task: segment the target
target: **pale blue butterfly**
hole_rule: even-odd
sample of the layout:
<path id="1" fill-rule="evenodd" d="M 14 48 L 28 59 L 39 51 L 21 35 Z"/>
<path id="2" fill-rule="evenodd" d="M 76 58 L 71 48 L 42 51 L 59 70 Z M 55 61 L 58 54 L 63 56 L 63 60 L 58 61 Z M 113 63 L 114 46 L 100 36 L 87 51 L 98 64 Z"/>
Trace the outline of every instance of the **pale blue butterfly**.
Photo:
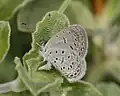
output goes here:
<path id="1" fill-rule="evenodd" d="M 42 50 L 40 51 L 40 55 L 43 56 L 45 61 L 47 61 L 47 64 L 43 65 L 43 66 L 38 68 L 38 70 L 49 70 L 53 67 L 52 66 L 57 70 L 70 82 L 76 82 L 80 81 L 81 78 L 85 75 L 86 71 L 86 64 L 85 57 L 87 53 L 88 47 L 88 39 L 87 34 L 84 28 L 80 25 L 74 24 L 76 25 L 72 25 L 67 28 L 64 29 L 57 33 L 53 36 L 51 38 L 47 43 L 42 46 Z"/>

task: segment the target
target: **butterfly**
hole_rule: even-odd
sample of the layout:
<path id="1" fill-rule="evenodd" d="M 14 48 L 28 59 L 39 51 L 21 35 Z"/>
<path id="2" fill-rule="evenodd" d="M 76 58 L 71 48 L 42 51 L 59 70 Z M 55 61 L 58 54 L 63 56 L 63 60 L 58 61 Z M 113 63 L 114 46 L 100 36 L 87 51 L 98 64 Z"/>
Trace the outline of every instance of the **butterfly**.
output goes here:
<path id="1" fill-rule="evenodd" d="M 72 83 L 73 82 L 79 82 L 84 75 L 85 75 L 86 71 L 87 70 L 85 56 L 86 58 L 88 47 L 88 39 L 87 34 L 84 28 L 80 25 L 75 24 L 73 25 L 72 25 L 67 28 L 65 28 L 51 37 L 46 44 L 43 44 L 42 49 L 41 51 L 40 49 L 40 55 L 45 58 L 43 59 L 48 62 L 44 65 L 38 68 L 38 70 L 49 70 L 53 67 L 52 66 L 62 74 L 68 81 Z"/>

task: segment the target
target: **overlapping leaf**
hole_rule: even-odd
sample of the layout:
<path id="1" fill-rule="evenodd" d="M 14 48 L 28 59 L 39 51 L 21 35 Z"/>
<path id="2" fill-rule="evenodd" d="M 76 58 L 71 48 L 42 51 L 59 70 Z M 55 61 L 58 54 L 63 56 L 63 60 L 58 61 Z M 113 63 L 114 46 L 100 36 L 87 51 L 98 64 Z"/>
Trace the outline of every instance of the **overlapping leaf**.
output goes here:
<path id="1" fill-rule="evenodd" d="M 10 43 L 9 45 L 10 41 L 10 34 L 11 28 L 10 30 L 9 22 L 4 21 L 0 21 L 0 60 L 3 59 L 3 58 L 7 52 L 9 48 L 9 47 Z"/>
<path id="2" fill-rule="evenodd" d="M 20 6 L 20 4 L 24 3 L 22 2 L 26 0 L 0 0 L 0 20 L 9 20 L 10 18 L 14 13 Z"/>

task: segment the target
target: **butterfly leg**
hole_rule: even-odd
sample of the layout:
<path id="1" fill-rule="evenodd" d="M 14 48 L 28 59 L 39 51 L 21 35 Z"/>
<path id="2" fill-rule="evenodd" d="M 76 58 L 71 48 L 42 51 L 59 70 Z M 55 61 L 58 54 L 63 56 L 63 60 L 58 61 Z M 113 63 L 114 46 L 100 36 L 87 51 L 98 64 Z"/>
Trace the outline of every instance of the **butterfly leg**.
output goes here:
<path id="1" fill-rule="evenodd" d="M 39 67 L 38 70 L 48 70 L 52 69 L 52 64 L 50 62 L 46 62 L 48 63 L 44 65 Z"/>

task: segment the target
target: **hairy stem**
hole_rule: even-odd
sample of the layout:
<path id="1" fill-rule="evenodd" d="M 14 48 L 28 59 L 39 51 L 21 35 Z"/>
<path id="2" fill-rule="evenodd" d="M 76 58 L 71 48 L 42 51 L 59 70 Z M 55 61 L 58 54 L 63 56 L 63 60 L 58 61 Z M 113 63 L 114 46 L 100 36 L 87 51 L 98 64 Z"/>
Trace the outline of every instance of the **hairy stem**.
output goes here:
<path id="1" fill-rule="evenodd" d="M 65 0 L 61 6 L 58 11 L 61 13 L 63 13 L 66 9 L 70 3 L 72 1 L 70 0 Z"/>

